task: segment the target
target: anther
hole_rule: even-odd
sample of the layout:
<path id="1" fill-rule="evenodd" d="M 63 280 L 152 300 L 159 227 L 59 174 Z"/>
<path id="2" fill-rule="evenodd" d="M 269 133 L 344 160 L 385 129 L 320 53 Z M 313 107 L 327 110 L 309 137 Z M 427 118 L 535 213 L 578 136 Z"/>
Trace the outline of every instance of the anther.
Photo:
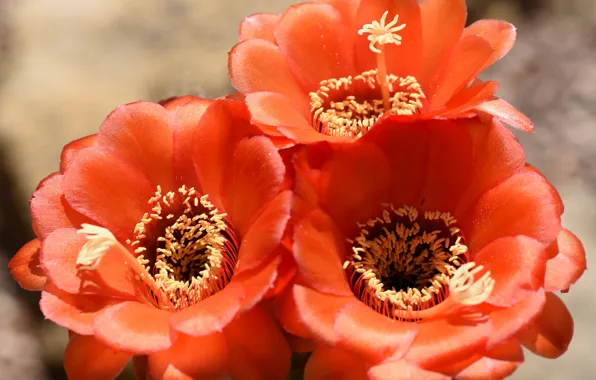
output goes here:
<path id="1" fill-rule="evenodd" d="M 474 276 L 483 269 L 474 263 L 468 263 L 469 255 L 460 230 L 454 226 L 457 222 L 448 212 L 431 211 L 419 212 L 417 208 L 406 205 L 396 208 L 387 203 L 379 216 L 356 224 L 360 229 L 359 235 L 347 241 L 352 245 L 351 258 L 343 264 L 353 291 L 361 300 L 378 312 L 392 318 L 408 321 L 429 318 L 450 312 L 463 306 L 476 305 L 485 301 L 492 291 L 494 284 L 489 272 L 476 282 Z"/>

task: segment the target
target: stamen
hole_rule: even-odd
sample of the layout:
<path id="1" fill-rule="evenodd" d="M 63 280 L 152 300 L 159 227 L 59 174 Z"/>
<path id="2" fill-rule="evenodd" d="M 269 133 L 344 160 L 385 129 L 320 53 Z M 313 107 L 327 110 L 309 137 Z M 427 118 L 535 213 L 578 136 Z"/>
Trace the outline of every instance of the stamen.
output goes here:
<path id="1" fill-rule="evenodd" d="M 405 28 L 406 24 L 397 25 L 399 15 L 396 14 L 394 18 L 389 24 L 385 25 L 385 21 L 389 11 L 385 11 L 379 22 L 374 20 L 371 24 L 365 24 L 358 32 L 359 36 L 365 33 L 370 33 L 367 38 L 370 42 L 369 46 L 370 50 L 377 54 L 377 60 L 378 80 L 381 88 L 383 103 L 385 110 L 390 110 L 389 91 L 387 80 L 387 69 L 386 64 L 385 49 L 384 45 L 389 44 L 401 45 L 402 37 L 396 33 Z M 378 49 L 375 45 L 379 45 Z"/>
<path id="2" fill-rule="evenodd" d="M 372 218 L 365 223 L 357 223 L 361 233 L 353 239 L 348 240 L 352 247 L 351 259 L 345 262 L 343 267 L 347 274 L 354 294 L 376 311 L 391 318 L 409 321 L 430 318 L 447 313 L 465 306 L 477 305 L 485 301 L 490 296 L 495 284 L 488 271 L 477 281 L 474 277 L 484 268 L 468 261 L 468 250 L 463 242 L 464 238 L 456 224 L 457 220 L 447 212 L 427 211 L 421 214 L 416 208 L 405 205 L 398 209 L 387 203 L 380 217 Z"/>
<path id="3" fill-rule="evenodd" d="M 194 188 L 180 187 L 176 192 L 170 191 L 164 195 L 159 185 L 155 194 L 148 202 L 150 210 L 144 214 L 134 229 L 135 238 L 127 240 L 128 249 L 121 244 L 110 231 L 102 227 L 84 224 L 78 233 L 85 234 L 88 240 L 80 250 L 76 261 L 79 271 L 96 270 L 106 254 L 119 255 L 120 262 L 131 269 L 138 286 L 140 296 L 157 307 L 166 310 L 180 310 L 207 298 L 225 287 L 230 281 L 237 263 L 238 244 L 234 231 L 226 214 L 220 212 L 209 200 L 207 195 L 199 195 Z"/>
<path id="4" fill-rule="evenodd" d="M 141 248 L 148 249 L 154 254 L 149 258 L 142 255 L 136 258 L 153 276 L 159 292 L 148 293 L 147 297 L 158 307 L 168 310 L 180 310 L 210 296 L 225 287 L 230 280 L 237 262 L 237 246 L 236 237 L 226 214 L 220 212 L 209 200 L 208 196 L 198 194 L 195 189 L 182 186 L 175 192 L 169 192 L 163 196 L 160 187 L 148 202 L 152 212 L 145 215 L 135 228 L 136 239 L 128 244 L 138 252 Z M 159 231 L 159 236 L 154 240 L 147 237 L 154 235 L 154 231 Z"/>
<path id="5" fill-rule="evenodd" d="M 380 20 L 365 25 L 358 31 L 359 35 L 368 34 L 369 47 L 372 52 L 376 54 L 377 68 L 357 75 L 338 78 L 332 78 L 321 81 L 318 91 L 309 93 L 313 127 L 321 133 L 333 136 L 360 137 L 369 131 L 381 116 L 386 114 L 399 115 L 414 115 L 422 112 L 427 103 L 426 98 L 417 80 L 412 76 L 401 77 L 388 72 L 385 50 L 387 44 L 401 45 L 402 37 L 397 33 L 405 28 L 406 24 L 397 25 L 399 16 L 395 15 L 394 19 L 386 24 L 389 12 L 385 11 Z"/>
<path id="6" fill-rule="evenodd" d="M 324 80 L 320 84 L 320 90 L 309 93 L 313 126 L 321 132 L 328 135 L 341 136 L 360 137 L 369 131 L 380 117 L 388 111 L 396 115 L 413 115 L 421 112 L 424 106 L 423 101 L 425 97 L 420 85 L 414 77 L 409 76 L 404 78 L 393 75 L 386 76 L 390 103 L 389 107 L 385 106 L 382 100 L 377 100 L 379 83 L 376 69 L 354 76 L 349 76 L 344 78 Z M 362 99 L 357 99 L 353 94 L 360 94 Z"/>

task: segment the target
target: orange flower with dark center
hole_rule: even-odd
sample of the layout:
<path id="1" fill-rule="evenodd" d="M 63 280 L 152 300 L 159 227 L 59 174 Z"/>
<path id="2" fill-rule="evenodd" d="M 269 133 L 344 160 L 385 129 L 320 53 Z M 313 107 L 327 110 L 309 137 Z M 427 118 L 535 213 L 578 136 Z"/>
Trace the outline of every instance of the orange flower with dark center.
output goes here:
<path id="1" fill-rule="evenodd" d="M 261 378 L 283 378 L 289 370 L 290 350 L 278 326 L 258 304 L 282 281 L 281 240 L 289 217 L 290 199 L 282 159 L 269 139 L 255 134 L 244 105 L 240 102 L 225 100 L 209 101 L 189 96 L 170 100 L 163 105 L 140 102 L 119 107 L 103 123 L 98 134 L 67 144 L 62 155 L 61 170 L 42 181 L 31 201 L 33 227 L 38 238 L 21 249 L 10 263 L 11 273 L 24 288 L 43 291 L 40 306 L 46 317 L 71 331 L 71 338 L 65 354 L 65 367 L 71 379 L 114 378 L 133 357 L 137 376 L 144 379 L 248 377 Z"/>
<path id="2" fill-rule="evenodd" d="M 316 347 L 306 369 L 306 378 L 369 378 L 373 379 L 426 378 L 502 378 L 513 372 L 523 360 L 522 345 L 541 356 L 556 357 L 565 352 L 573 334 L 573 321 L 564 304 L 553 292 L 568 289 L 585 270 L 585 253 L 579 240 L 561 225 L 562 203 L 556 191 L 541 174 L 526 164 L 523 150 L 511 132 L 498 122 L 482 128 L 476 118 L 454 122 L 433 120 L 404 123 L 396 116 L 383 119 L 375 128 L 357 141 L 346 143 L 321 142 L 300 148 L 294 156 L 295 180 L 293 252 L 299 270 L 295 282 L 278 301 L 278 314 L 286 330 L 296 337 L 314 341 Z"/>
<path id="3" fill-rule="evenodd" d="M 380 118 L 387 114 L 408 116 L 406 120 L 421 118 L 465 118 L 477 115 L 489 119 L 493 116 L 521 130 L 532 130 L 532 123 L 505 101 L 493 96 L 498 86 L 495 81 L 481 82 L 476 76 L 508 52 L 515 42 L 515 28 L 506 22 L 493 20 L 480 20 L 465 29 L 466 8 L 464 0 L 449 1 L 428 0 L 419 5 L 416 0 L 318 0 L 293 6 L 280 15 L 258 14 L 245 19 L 240 28 L 240 42 L 230 52 L 229 63 L 230 79 L 235 88 L 244 94 L 254 122 L 260 125 L 264 132 L 302 142 L 359 137 L 367 133 Z"/>

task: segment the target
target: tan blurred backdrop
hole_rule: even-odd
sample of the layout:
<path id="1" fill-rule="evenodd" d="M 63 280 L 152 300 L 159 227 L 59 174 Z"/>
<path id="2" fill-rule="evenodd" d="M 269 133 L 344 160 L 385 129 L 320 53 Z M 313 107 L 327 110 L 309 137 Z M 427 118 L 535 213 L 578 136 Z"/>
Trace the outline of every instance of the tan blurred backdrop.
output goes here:
<path id="1" fill-rule="evenodd" d="M 235 42 L 239 22 L 247 15 L 259 12 L 279 12 L 293 2 L 286 0 L 153 0 L 0 0 L 0 379 L 65 379 L 61 363 L 67 333 L 42 318 L 37 308 L 38 295 L 24 292 L 10 279 L 5 265 L 19 247 L 32 236 L 27 203 L 39 180 L 57 169 L 62 146 L 72 140 L 95 132 L 103 119 L 116 105 L 141 99 L 152 100 L 189 93 L 212 97 L 224 95 L 231 90 L 227 78 L 227 53 Z M 528 160 L 544 172 L 560 191 L 566 204 L 565 223 L 585 242 L 589 262 L 596 257 L 596 81 L 596 0 L 470 0 L 470 21 L 480 18 L 502 18 L 518 26 L 518 42 L 512 52 L 484 76 L 501 82 L 500 94 L 530 116 L 536 124 L 536 134 L 519 136 L 527 149 Z M 596 343 L 592 322 L 596 315 L 595 276 L 588 271 L 564 298 L 576 321 L 576 335 L 568 352 L 556 361 L 540 359 L 528 352 L 525 364 L 513 375 L 514 379 L 596 379 L 596 365 L 593 359 Z"/>

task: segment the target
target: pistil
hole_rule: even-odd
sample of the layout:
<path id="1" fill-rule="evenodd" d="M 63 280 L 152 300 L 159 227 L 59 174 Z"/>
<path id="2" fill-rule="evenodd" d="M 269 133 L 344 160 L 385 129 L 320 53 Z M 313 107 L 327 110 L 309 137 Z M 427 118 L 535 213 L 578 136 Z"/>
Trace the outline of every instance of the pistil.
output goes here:
<path id="1" fill-rule="evenodd" d="M 384 107 L 387 111 L 391 109 L 390 105 L 389 94 L 390 94 L 387 82 L 387 73 L 385 49 L 384 45 L 391 44 L 400 45 L 402 37 L 396 33 L 405 28 L 406 24 L 402 24 L 397 26 L 399 15 L 396 14 L 394 18 L 389 24 L 385 24 L 388 14 L 386 10 L 379 21 L 374 21 L 370 24 L 365 24 L 358 32 L 359 36 L 365 33 L 370 33 L 367 38 L 370 42 L 369 47 L 371 51 L 377 54 L 377 68 L 378 82 L 380 86 L 382 94 Z"/>
<path id="2" fill-rule="evenodd" d="M 156 290 L 159 288 L 154 279 L 132 254 L 122 245 L 108 229 L 102 227 L 89 224 L 82 224 L 80 229 L 76 233 L 86 235 L 87 241 L 80 250 L 76 260 L 77 265 L 79 270 L 96 270 L 99 266 L 104 256 L 110 253 L 118 255 L 122 263 L 130 268 L 135 275 L 137 279 L 142 281 L 148 288 Z"/>
<path id="3" fill-rule="evenodd" d="M 410 75 L 402 77 L 393 74 L 388 71 L 386 52 L 386 44 L 401 45 L 402 37 L 397 33 L 405 28 L 405 24 L 398 25 L 398 15 L 392 21 L 386 24 L 388 12 L 384 12 L 380 20 L 365 25 L 357 32 L 361 35 L 368 34 L 369 48 L 376 56 L 376 68 L 354 75 L 349 75 L 345 77 L 324 79 L 320 82 L 318 90 L 309 93 L 312 124 L 317 131 L 330 136 L 361 137 L 369 131 L 381 116 L 387 114 L 408 116 L 422 113 L 426 104 L 425 97 L 421 87 L 416 78 Z"/>
<path id="4" fill-rule="evenodd" d="M 389 110 L 391 109 L 389 97 L 389 90 L 387 80 L 387 71 L 385 57 L 385 50 L 384 46 L 380 46 L 380 53 L 378 53 L 376 57 L 377 61 L 377 74 L 380 87 L 382 95 L 384 109 Z"/>

